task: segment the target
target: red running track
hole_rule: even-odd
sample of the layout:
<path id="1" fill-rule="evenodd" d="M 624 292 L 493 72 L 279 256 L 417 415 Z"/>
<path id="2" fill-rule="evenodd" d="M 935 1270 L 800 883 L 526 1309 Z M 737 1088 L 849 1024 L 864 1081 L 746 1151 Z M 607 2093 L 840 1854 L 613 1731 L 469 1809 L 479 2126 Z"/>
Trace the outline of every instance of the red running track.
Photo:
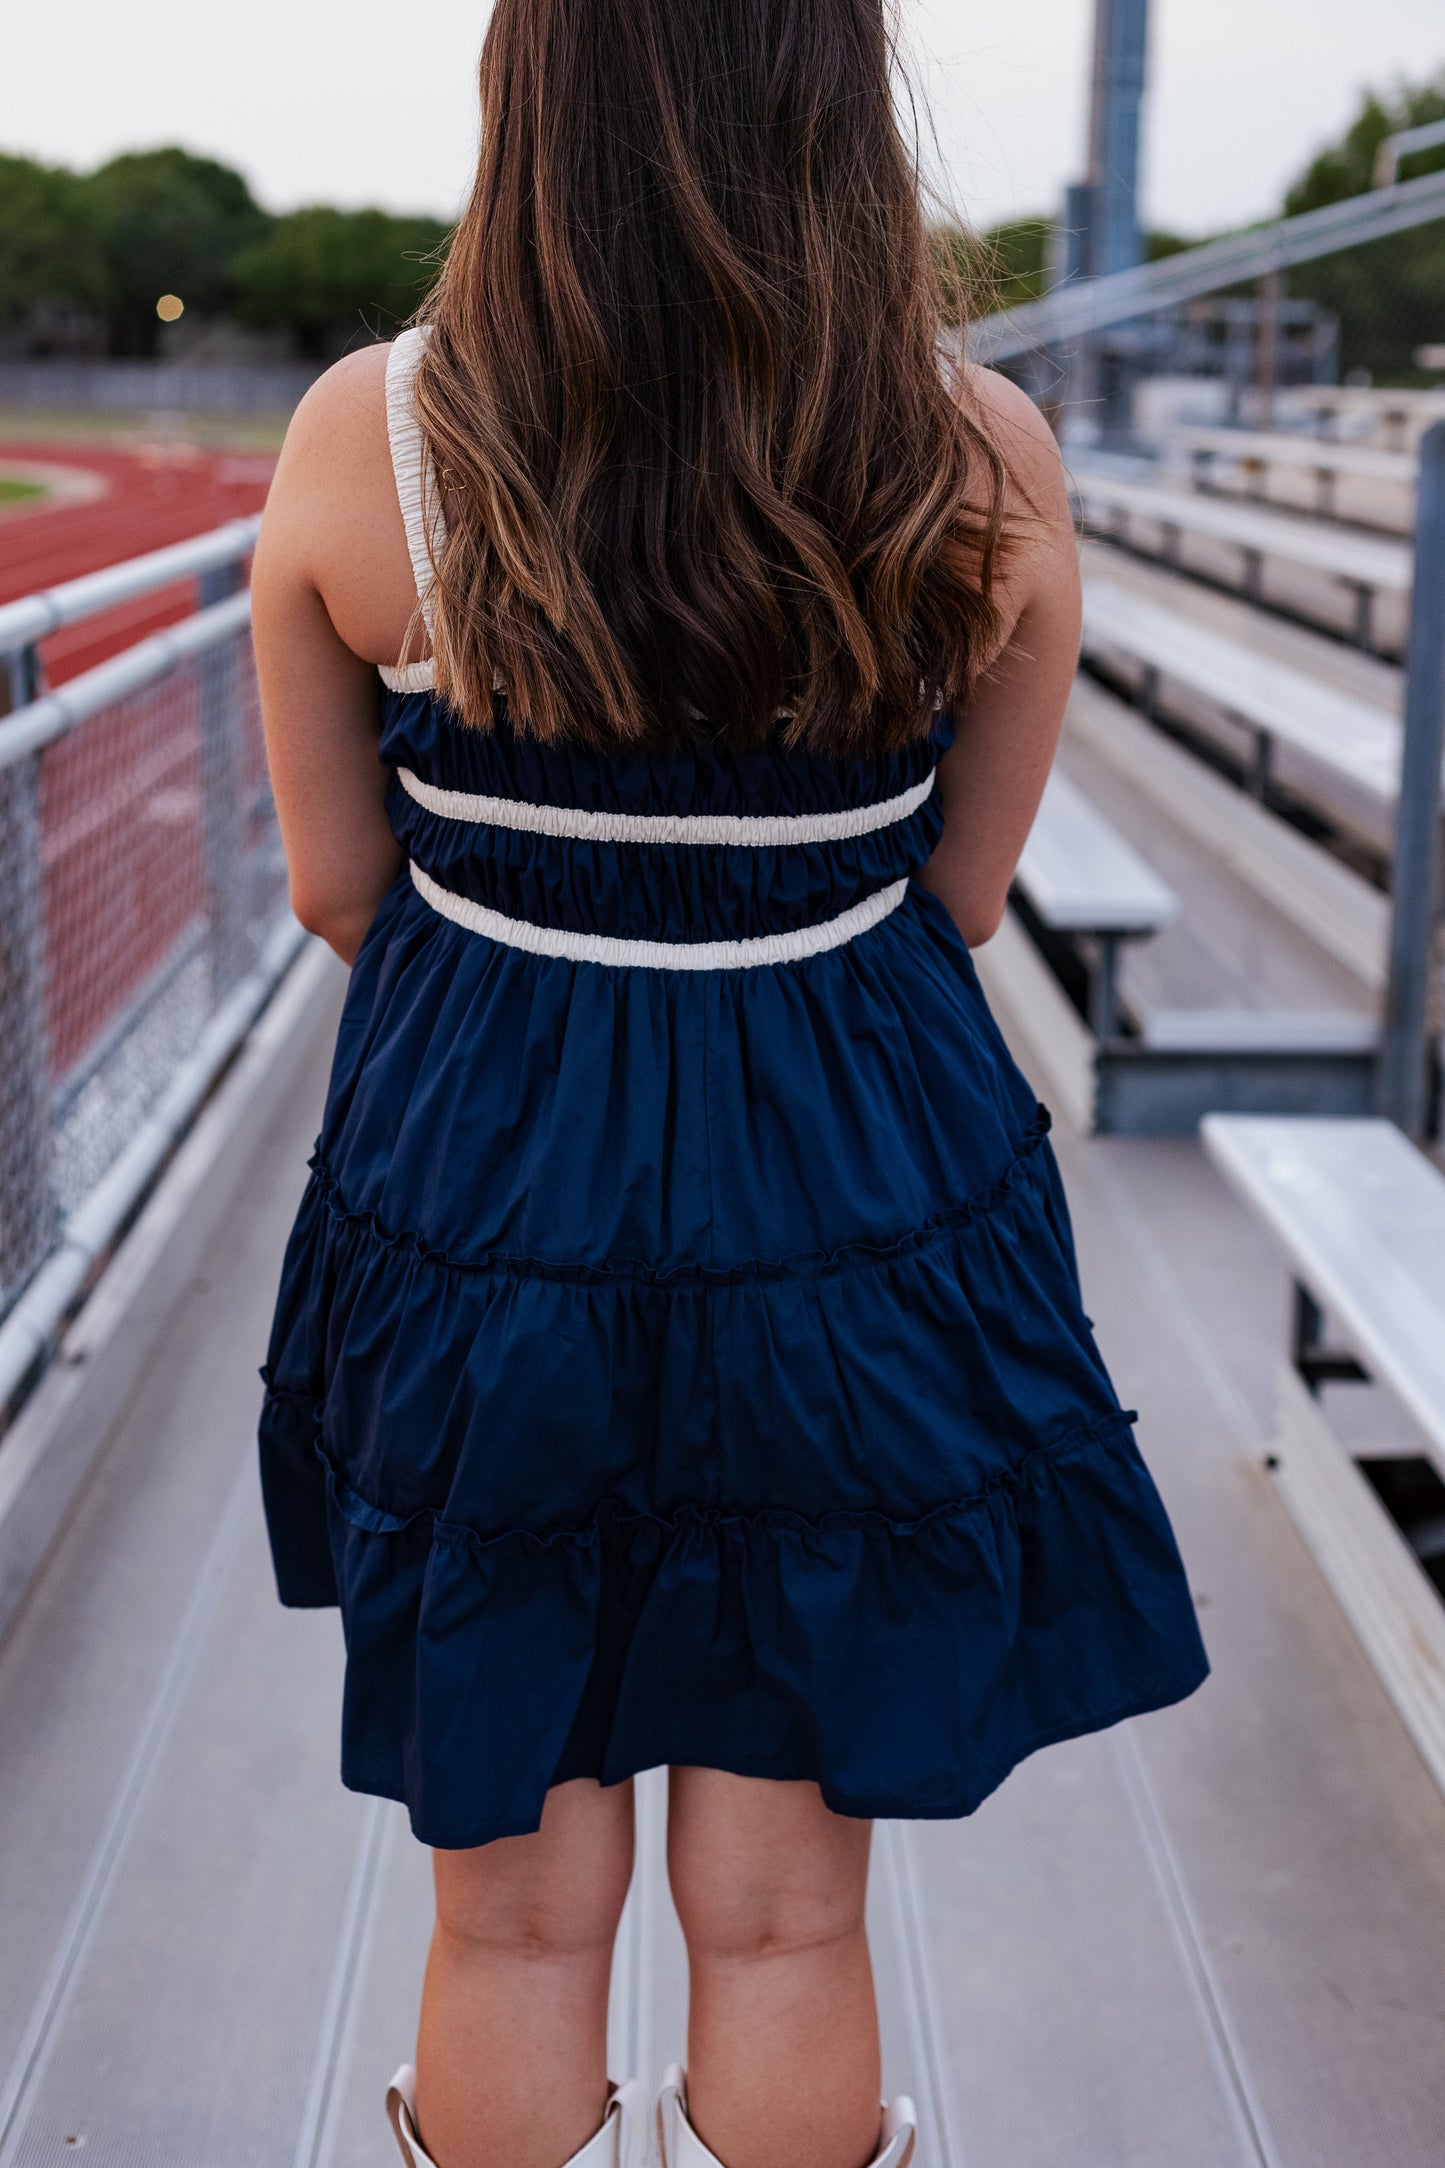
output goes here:
<path id="1" fill-rule="evenodd" d="M 262 508 L 275 462 L 273 454 L 197 452 L 188 446 L 122 450 L 97 445 L 0 441 L 0 463 L 44 463 L 77 469 L 106 483 L 103 495 L 0 517 L 0 603 L 185 539 Z M 193 582 L 138 599 L 100 617 L 62 630 L 43 645 L 48 682 L 60 684 L 155 630 L 188 614 L 196 606 Z"/>

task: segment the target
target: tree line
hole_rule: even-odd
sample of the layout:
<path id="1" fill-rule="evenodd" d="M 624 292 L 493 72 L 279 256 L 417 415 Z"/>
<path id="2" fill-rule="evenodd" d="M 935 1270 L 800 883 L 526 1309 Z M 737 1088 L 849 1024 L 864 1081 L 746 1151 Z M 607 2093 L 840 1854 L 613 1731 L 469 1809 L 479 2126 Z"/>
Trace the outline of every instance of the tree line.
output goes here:
<path id="1" fill-rule="evenodd" d="M 156 305 L 162 296 L 178 296 L 188 313 L 289 333 L 301 355 L 320 359 L 358 338 L 387 334 L 410 316 L 435 276 L 450 228 L 441 218 L 315 205 L 274 216 L 257 204 L 243 175 L 218 161 L 170 147 L 120 155 L 88 174 L 0 153 L 0 332 L 29 332 L 34 344 L 69 343 L 89 323 L 112 356 L 147 356 L 156 352 L 162 328 Z"/>
<path id="2" fill-rule="evenodd" d="M 190 313 L 285 333 L 301 356 L 323 359 L 366 337 L 387 336 L 413 313 L 437 273 L 450 229 L 441 218 L 314 205 L 275 216 L 257 204 L 243 175 L 218 161 L 172 147 L 117 156 L 88 175 L 0 153 L 0 333 L 20 331 L 35 345 L 68 343 L 77 321 L 97 329 L 107 351 L 117 355 L 152 355 L 161 336 L 157 299 L 176 294 Z M 1292 292 L 1319 301 L 1341 318 L 1341 365 L 1385 378 L 1409 378 L 1418 347 L 1445 342 L 1445 220 L 1301 267 L 1290 275 Z M 1292 214 L 1369 190 L 1379 145 L 1387 135 L 1445 117 L 1444 73 L 1431 82 L 1366 96 L 1344 134 L 1317 153 L 1286 194 L 1283 209 Z M 971 309 L 1004 306 L 1036 296 L 1046 283 L 1051 227 L 1044 218 L 1027 218 L 975 235 L 940 228 L 934 240 L 957 273 Z M 1401 178 L 1445 166 L 1445 148 L 1405 161 Z M 1179 235 L 1160 233 L 1147 238 L 1151 258 L 1185 246 Z"/>
<path id="3" fill-rule="evenodd" d="M 1415 372 L 1414 356 L 1423 345 L 1445 345 L 1445 219 L 1440 219 L 1297 268 L 1290 275 L 1290 291 L 1330 309 L 1340 318 L 1342 370 L 1367 369 L 1377 381 L 1407 382 Z M 1284 210 L 1292 215 L 1346 199 L 1371 188 L 1379 148 L 1388 136 L 1445 119 L 1445 72 L 1430 83 L 1400 87 L 1390 96 L 1367 94 L 1343 136 L 1320 151 L 1286 195 Z M 1398 176 L 1402 181 L 1445 168 L 1445 145 L 1403 159 Z"/>

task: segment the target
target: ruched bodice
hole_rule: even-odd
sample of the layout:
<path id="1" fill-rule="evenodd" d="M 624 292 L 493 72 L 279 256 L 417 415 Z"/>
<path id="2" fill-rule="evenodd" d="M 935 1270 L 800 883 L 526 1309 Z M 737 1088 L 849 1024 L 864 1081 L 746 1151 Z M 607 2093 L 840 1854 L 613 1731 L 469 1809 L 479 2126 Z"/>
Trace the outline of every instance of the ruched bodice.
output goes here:
<path id="1" fill-rule="evenodd" d="M 729 940 L 784 933 L 837 916 L 916 872 L 935 848 L 942 822 L 932 778 L 952 732 L 941 718 L 931 736 L 898 755 L 842 762 L 786 750 L 780 740 L 748 756 L 727 757 L 705 745 L 663 759 L 611 758 L 580 746 L 549 748 L 513 734 L 502 710 L 492 732 L 452 728 L 439 743 L 426 694 L 389 695 L 381 755 L 394 772 L 387 805 L 393 828 L 407 854 L 441 885 L 526 922 L 579 932 L 676 943 Z"/>
<path id="2" fill-rule="evenodd" d="M 535 1828 L 548 1784 L 680 1761 L 816 1782 L 839 1812 L 966 1813 L 1032 1748 L 1188 1693 L 1206 1669 L 1173 1537 L 1084 1315 L 1048 1120 L 997 1032 L 966 949 L 939 901 L 914 879 L 942 830 L 934 770 L 952 735 L 945 719 L 906 753 L 840 762 L 768 745 L 735 758 L 708 741 L 658 758 L 538 745 L 500 711 L 492 731 L 464 729 L 413 671 L 388 675 L 382 740 L 390 818 L 406 858 L 356 958 L 312 1175 L 288 1249 L 266 1374 L 261 1463 L 280 1588 L 289 1603 L 341 1603 L 348 1633 L 342 1773 L 356 1787 L 406 1799 L 421 1837 L 450 1847 Z"/>

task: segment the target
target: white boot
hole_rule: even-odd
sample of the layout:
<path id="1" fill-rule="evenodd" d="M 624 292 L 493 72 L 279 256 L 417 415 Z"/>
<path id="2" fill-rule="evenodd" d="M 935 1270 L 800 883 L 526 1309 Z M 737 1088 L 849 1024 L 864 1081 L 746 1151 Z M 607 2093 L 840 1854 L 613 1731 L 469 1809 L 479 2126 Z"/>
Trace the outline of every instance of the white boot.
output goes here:
<path id="1" fill-rule="evenodd" d="M 612 2088 L 603 2124 L 592 2137 L 562 2168 L 643 2168 L 647 2147 L 647 2101 L 644 2089 L 635 2079 Z M 386 2108 L 407 2168 L 438 2168 L 422 2147 L 416 2132 L 415 2105 L 416 2072 L 411 2065 L 403 2065 L 396 2073 L 386 2095 Z"/>
<path id="2" fill-rule="evenodd" d="M 658 2122 L 663 2168 L 723 2168 L 694 2130 L 687 2117 L 685 2072 L 674 2064 L 667 2071 L 658 2100 Z M 879 2147 L 869 2168 L 907 2168 L 916 2139 L 916 2112 L 910 2098 L 901 2095 L 884 2107 Z"/>

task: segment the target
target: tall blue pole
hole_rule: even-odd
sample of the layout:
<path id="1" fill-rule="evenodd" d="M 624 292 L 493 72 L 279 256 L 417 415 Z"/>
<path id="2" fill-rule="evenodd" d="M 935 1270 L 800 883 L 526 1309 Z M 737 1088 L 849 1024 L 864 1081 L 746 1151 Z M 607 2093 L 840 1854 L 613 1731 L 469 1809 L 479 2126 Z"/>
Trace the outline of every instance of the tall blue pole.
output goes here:
<path id="1" fill-rule="evenodd" d="M 1149 0 L 1096 0 L 1086 178 L 1069 189 L 1054 248 L 1053 283 L 1094 278 L 1135 268 L 1142 254 L 1138 207 L 1138 178 L 1141 109 L 1145 90 Z M 1064 403 L 1091 413 L 1104 441 L 1128 442 L 1132 429 L 1134 367 L 1127 338 L 1084 340 L 1061 367 L 1067 386 Z"/>
<path id="2" fill-rule="evenodd" d="M 1376 1086 L 1376 1107 L 1413 1136 L 1422 1137 L 1427 1121 L 1431 995 L 1441 910 L 1442 759 L 1445 755 L 1445 421 L 1428 430 L 1420 446 L 1413 589 L 1407 651 L 1404 732 L 1393 865 L 1390 958 Z"/>
<path id="3" fill-rule="evenodd" d="M 1093 194 L 1088 273 L 1098 276 L 1134 267 L 1142 254 L 1138 212 L 1138 181 L 1141 109 L 1145 88 L 1149 0 L 1096 0 L 1089 139 L 1088 182 Z"/>

